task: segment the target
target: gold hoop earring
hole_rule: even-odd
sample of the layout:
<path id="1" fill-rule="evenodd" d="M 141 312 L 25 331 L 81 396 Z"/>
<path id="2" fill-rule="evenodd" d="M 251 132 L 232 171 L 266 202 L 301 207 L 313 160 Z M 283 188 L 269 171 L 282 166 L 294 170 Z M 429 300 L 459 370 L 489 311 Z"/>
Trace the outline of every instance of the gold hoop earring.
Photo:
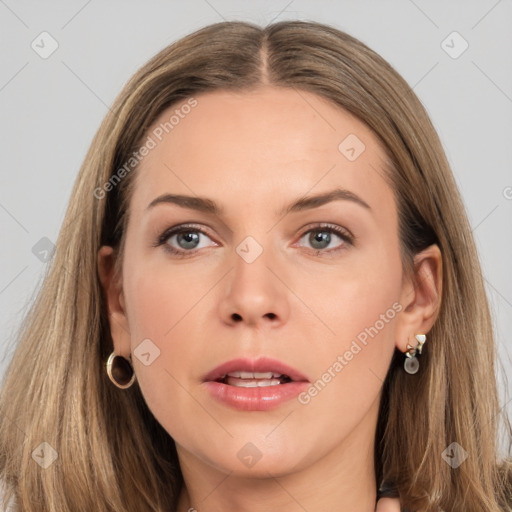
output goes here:
<path id="1" fill-rule="evenodd" d="M 135 382 L 135 374 L 133 368 L 128 360 L 125 358 L 112 352 L 109 357 L 106 363 L 106 368 L 107 374 L 111 381 L 120 389 L 127 389 Z"/>
<path id="2" fill-rule="evenodd" d="M 407 373 L 412 374 L 416 374 L 419 369 L 419 362 L 416 356 L 421 354 L 423 346 L 426 340 L 426 334 L 419 334 L 414 336 L 418 342 L 418 346 L 412 347 L 409 343 L 407 346 L 407 350 L 405 354 L 404 368 Z"/>

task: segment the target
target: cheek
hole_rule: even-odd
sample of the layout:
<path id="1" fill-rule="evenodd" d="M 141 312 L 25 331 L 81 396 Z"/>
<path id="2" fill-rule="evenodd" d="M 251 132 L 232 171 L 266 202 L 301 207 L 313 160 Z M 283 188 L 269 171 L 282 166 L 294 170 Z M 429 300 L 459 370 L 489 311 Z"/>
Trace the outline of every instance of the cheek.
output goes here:
<path id="1" fill-rule="evenodd" d="M 398 301 L 401 289 L 401 263 L 398 253 L 384 243 L 373 252 L 354 252 L 336 272 L 318 275 L 297 292 L 321 320 L 326 328 L 321 325 L 314 330 L 322 335 L 316 334 L 315 350 L 317 387 L 311 392 L 323 395 L 317 402 L 317 406 L 328 408 L 331 403 L 338 403 L 345 412 L 363 410 L 371 404 L 378 394 L 388 369 L 395 347 L 395 324 L 398 316 L 403 307 Z M 342 411 L 335 409 L 334 414 L 344 415 Z"/>
<path id="2" fill-rule="evenodd" d="M 187 320 L 187 316 L 206 296 L 208 292 L 215 282 L 215 276 L 203 266 L 193 265 L 177 265 L 169 262 L 165 255 L 161 254 L 156 258 L 133 258 L 128 266 L 128 276 L 125 280 L 125 287 L 127 298 L 127 310 L 132 338 L 142 336 L 168 342 L 172 340 L 175 327 Z"/>
<path id="3" fill-rule="evenodd" d="M 338 288 L 333 290 L 331 297 L 338 299 L 338 305 L 325 313 L 325 321 L 335 333 L 329 340 L 326 336 L 315 343 L 314 355 L 316 370 L 312 384 L 303 396 L 300 402 L 304 406 L 307 417 L 328 418 L 330 427 L 336 430 L 339 437 L 344 438 L 358 426 L 368 414 L 375 414 L 382 388 L 395 347 L 394 336 L 396 319 L 402 306 L 395 300 L 399 295 L 394 279 L 386 279 L 372 280 L 368 274 L 366 279 L 347 280 Z M 309 353 L 313 356 L 310 346 Z"/>
<path id="4" fill-rule="evenodd" d="M 161 417 L 163 412 L 178 406 L 181 400 L 190 403 L 190 398 L 183 395 L 183 386 L 188 387 L 189 374 L 197 356 L 194 352 L 194 343 L 191 343 L 190 334 L 183 331 L 183 327 L 187 324 L 188 314 L 206 292 L 208 283 L 202 282 L 200 278 L 191 286 L 190 276 L 184 276 L 180 269 L 172 268 L 168 263 L 161 264 L 146 260 L 141 256 L 137 257 L 133 254 L 124 261 L 126 272 L 124 282 L 126 309 L 130 331 L 132 359 L 138 382 L 148 406 L 158 420 L 165 424 L 167 419 Z"/>
<path id="5" fill-rule="evenodd" d="M 378 331 L 389 331 L 389 325 L 396 316 L 396 310 L 393 306 L 400 296 L 402 273 L 399 252 L 382 240 L 381 244 L 372 244 L 371 249 L 353 249 L 344 256 L 340 263 L 322 268 L 316 266 L 314 273 L 297 270 L 294 285 L 298 295 L 311 310 L 329 329 L 323 329 L 325 336 L 340 346 L 355 338 L 366 329 L 377 324 Z M 385 315 L 384 324 L 381 316 Z"/>

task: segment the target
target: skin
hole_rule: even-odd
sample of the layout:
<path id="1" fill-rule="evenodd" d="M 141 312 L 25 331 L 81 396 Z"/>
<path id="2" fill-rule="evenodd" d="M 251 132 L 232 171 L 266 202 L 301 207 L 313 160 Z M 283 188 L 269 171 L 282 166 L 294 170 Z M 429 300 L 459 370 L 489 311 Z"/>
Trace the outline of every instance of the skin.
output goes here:
<path id="1" fill-rule="evenodd" d="M 416 256 L 417 279 L 405 278 L 400 260 L 397 210 L 393 192 L 380 174 L 384 153 L 373 133 L 362 122 L 315 94 L 266 86 L 255 91 L 239 93 L 218 91 L 197 96 L 198 105 L 142 160 L 131 201 L 121 279 L 113 279 L 113 248 L 103 246 L 99 253 L 99 272 L 106 294 L 115 353 L 132 359 L 136 378 L 150 410 L 175 441 L 186 488 L 180 497 L 179 510 L 261 512 L 271 510 L 291 512 L 328 510 L 362 512 L 375 510 L 376 490 L 373 462 L 374 438 L 382 385 L 395 348 L 405 353 L 408 342 L 415 346 L 414 334 L 428 333 L 436 318 L 441 290 L 441 253 L 435 244 Z M 402 308 L 323 389 L 304 406 L 295 398 L 270 411 L 238 411 L 216 401 L 206 391 L 201 377 L 218 365 L 235 357 L 269 355 L 295 367 L 314 382 L 348 349 L 359 334 L 373 324 L 397 302 Z M 275 212 L 302 197 L 329 191 L 336 188 L 348 189 L 366 202 L 372 210 L 348 200 L 336 200 L 311 209 L 279 215 Z M 211 198 L 223 208 L 218 216 L 165 202 L 146 209 L 157 196 L 168 193 Z M 167 228 L 190 222 L 205 231 L 196 249 L 174 236 L 156 248 L 154 243 Z M 333 233 L 326 246 L 318 247 L 309 235 L 325 233 L 321 222 L 347 229 L 357 238 L 352 245 Z M 367 148 L 352 162 L 337 147 L 350 134 L 355 134 Z M 260 256 L 248 264 L 235 249 L 249 235 L 264 249 Z M 147 367 L 132 352 L 148 337 L 161 354 Z M 262 458 L 249 469 L 236 455 L 249 441 L 258 448 Z M 381 512 L 399 510 L 398 500 L 382 499 L 376 508 Z M 188 254 L 180 259 L 164 250 L 165 243 Z M 153 125 L 169 119 L 175 105 Z"/>

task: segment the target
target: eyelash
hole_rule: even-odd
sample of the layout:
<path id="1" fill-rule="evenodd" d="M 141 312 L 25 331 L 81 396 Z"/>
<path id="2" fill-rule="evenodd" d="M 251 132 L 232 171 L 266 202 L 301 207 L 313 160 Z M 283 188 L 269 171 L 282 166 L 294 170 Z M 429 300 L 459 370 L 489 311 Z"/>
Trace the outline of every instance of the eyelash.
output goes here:
<path id="1" fill-rule="evenodd" d="M 164 246 L 164 250 L 169 253 L 178 258 L 184 258 L 193 256 L 199 249 L 193 249 L 189 251 L 185 250 L 178 250 L 166 243 L 171 237 L 182 233 L 197 232 L 202 234 L 211 239 L 207 232 L 196 225 L 190 224 L 182 224 L 184 225 L 175 226 L 166 230 L 161 234 L 153 245 L 153 247 Z M 357 238 L 347 230 L 338 226 L 324 223 L 319 225 L 311 226 L 307 226 L 300 236 L 299 241 L 307 234 L 311 232 L 324 232 L 333 233 L 343 240 L 344 244 L 337 248 L 329 250 L 309 248 L 308 249 L 318 255 L 324 252 L 323 256 L 328 257 L 334 253 L 337 254 L 339 251 L 344 250 L 346 244 L 353 246 Z"/>

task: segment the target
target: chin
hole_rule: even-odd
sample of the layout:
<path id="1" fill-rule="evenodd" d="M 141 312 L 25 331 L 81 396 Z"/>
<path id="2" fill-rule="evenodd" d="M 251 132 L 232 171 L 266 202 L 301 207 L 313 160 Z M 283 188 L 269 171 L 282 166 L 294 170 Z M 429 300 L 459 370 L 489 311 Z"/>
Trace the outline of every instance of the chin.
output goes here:
<path id="1" fill-rule="evenodd" d="M 272 443 L 270 447 L 267 439 L 267 443 L 253 443 L 249 441 L 240 442 L 233 443 L 228 449 L 224 444 L 224 448 L 221 453 L 209 453 L 206 458 L 209 464 L 226 473 L 231 473 L 236 476 L 263 479 L 282 476 L 293 473 L 300 470 L 301 462 L 304 458 L 299 452 L 297 446 L 284 446 L 279 450 L 279 444 Z M 305 449 L 302 444 L 301 448 Z"/>

